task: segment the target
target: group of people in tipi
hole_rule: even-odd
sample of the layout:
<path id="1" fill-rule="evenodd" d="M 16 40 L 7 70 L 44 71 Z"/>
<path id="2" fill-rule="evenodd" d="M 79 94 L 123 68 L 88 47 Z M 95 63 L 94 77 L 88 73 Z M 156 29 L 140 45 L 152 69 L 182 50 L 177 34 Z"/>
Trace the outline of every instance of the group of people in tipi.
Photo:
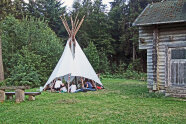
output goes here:
<path id="1" fill-rule="evenodd" d="M 75 38 L 75 36 L 80 27 L 83 22 L 85 16 L 84 15 L 80 22 L 78 21 L 77 20 L 77 15 L 74 21 L 73 20 L 71 16 L 71 24 L 72 29 L 71 31 L 66 20 L 64 15 L 64 19 L 61 15 L 61 18 L 65 28 L 67 31 L 69 35 L 69 39 L 68 39 L 62 55 L 56 66 L 53 71 L 48 80 L 44 86 L 44 90 L 48 89 L 52 91 L 61 92 L 72 92 L 70 93 L 78 92 L 83 91 L 81 92 L 88 91 L 94 91 L 97 89 L 103 88 L 103 85 L 100 80 L 98 76 L 88 60 Z M 62 82 L 67 82 L 66 84 Z"/>
<path id="2" fill-rule="evenodd" d="M 64 82 L 63 79 L 64 78 L 58 78 L 54 79 L 51 83 L 46 86 L 44 90 L 49 90 L 51 92 L 66 93 L 66 92 L 75 93 L 80 92 L 95 91 L 98 89 L 102 89 L 104 87 L 98 84 L 96 86 L 96 83 L 92 80 L 91 80 L 81 77 L 78 78 L 76 78 L 70 83 L 69 84 L 70 86 L 68 87 L 68 83 L 62 83 Z"/>

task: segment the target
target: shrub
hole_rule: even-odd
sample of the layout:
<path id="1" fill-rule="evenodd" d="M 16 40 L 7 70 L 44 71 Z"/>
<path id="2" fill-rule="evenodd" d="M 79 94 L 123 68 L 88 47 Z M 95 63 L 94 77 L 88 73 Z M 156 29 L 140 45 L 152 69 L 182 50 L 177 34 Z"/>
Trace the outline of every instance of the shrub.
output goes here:
<path id="1" fill-rule="evenodd" d="M 5 74 L 5 78 L 9 78 L 5 82 L 10 85 L 18 85 L 27 84 L 33 86 L 43 85 L 53 70 L 62 53 L 63 49 L 63 42 L 56 35 L 48 26 L 44 21 L 30 17 L 29 19 L 27 18 L 22 19 L 24 20 L 18 20 L 13 17 L 13 16 L 9 16 L 3 20 L 0 24 L 0 28 L 2 29 L 2 44 L 3 58 Z"/>
<path id="2" fill-rule="evenodd" d="M 126 70 L 123 68 L 126 68 L 126 64 L 122 63 L 117 67 L 119 68 L 116 68 L 116 72 L 112 74 L 108 73 L 103 74 L 102 73 L 101 78 L 118 78 L 133 79 L 138 80 L 145 81 L 147 80 L 147 76 L 146 73 L 140 72 L 139 72 L 135 70 L 134 69 L 133 63 L 129 64 Z"/>
<path id="3" fill-rule="evenodd" d="M 131 64 L 129 64 L 127 69 L 125 73 L 124 72 L 124 77 L 128 79 L 133 79 L 146 81 L 147 78 L 145 73 L 139 72 L 135 70 L 134 69 L 135 64 L 134 66 L 132 62 Z"/>
<path id="4" fill-rule="evenodd" d="M 142 72 L 143 70 L 142 63 L 141 65 L 140 59 L 137 59 L 133 61 L 128 65 L 130 66 L 130 70 L 133 70 L 138 72 Z"/>
<path id="5" fill-rule="evenodd" d="M 13 64 L 14 66 L 11 70 L 10 75 L 6 82 L 7 85 L 28 85 L 33 87 L 35 86 L 39 86 L 41 81 L 40 69 L 39 68 L 41 67 L 42 63 L 41 64 L 41 59 L 40 55 L 37 55 L 32 52 L 29 52 L 28 48 L 27 47 L 23 47 L 20 51 L 15 54 L 14 55 L 10 61 L 10 64 Z"/>
<path id="6" fill-rule="evenodd" d="M 100 62 L 99 66 L 100 64 L 99 68 L 99 72 L 102 73 L 110 73 L 109 61 L 105 53 L 106 52 L 100 51 L 102 52 L 99 52 Z"/>

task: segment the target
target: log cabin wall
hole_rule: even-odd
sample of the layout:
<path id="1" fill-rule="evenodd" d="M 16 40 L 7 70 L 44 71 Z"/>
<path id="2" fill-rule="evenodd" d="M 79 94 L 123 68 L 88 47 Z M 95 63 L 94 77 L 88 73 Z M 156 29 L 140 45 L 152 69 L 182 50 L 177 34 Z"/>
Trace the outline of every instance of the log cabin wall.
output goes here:
<path id="1" fill-rule="evenodd" d="M 156 74 L 154 73 L 155 71 L 153 68 L 153 63 L 152 59 L 153 53 L 153 26 L 141 26 L 143 27 L 139 27 L 139 49 L 147 49 L 147 79 L 148 85 L 146 86 L 150 89 L 154 88 L 153 87 L 153 84 L 156 77 Z"/>
<path id="2" fill-rule="evenodd" d="M 168 49 L 171 48 L 186 47 L 186 23 L 175 23 L 171 24 L 165 24 L 145 26 L 140 26 L 139 29 L 139 48 L 142 49 L 147 49 L 147 78 L 148 86 L 149 90 L 165 90 L 168 85 L 168 72 L 170 67 L 167 65 L 169 65 L 168 56 Z M 158 31 L 155 31 L 157 27 Z"/>
<path id="3" fill-rule="evenodd" d="M 159 80 L 163 90 L 169 86 L 170 86 L 169 77 L 170 77 L 169 72 L 171 68 L 169 65 L 169 50 L 171 48 L 181 48 L 186 47 L 186 23 L 174 23 L 176 24 L 159 25 L 159 52 L 160 57 L 158 59 L 160 63 L 159 67 L 160 71 L 159 76 L 160 74 L 160 78 Z"/>

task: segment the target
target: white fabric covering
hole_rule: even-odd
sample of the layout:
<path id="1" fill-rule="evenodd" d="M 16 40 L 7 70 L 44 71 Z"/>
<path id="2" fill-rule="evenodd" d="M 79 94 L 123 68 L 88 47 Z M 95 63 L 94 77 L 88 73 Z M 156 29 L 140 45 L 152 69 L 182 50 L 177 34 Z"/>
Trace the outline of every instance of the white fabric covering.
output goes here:
<path id="1" fill-rule="evenodd" d="M 44 88 L 49 84 L 55 79 L 60 77 L 64 77 L 65 81 L 69 83 L 70 82 L 74 79 L 75 75 L 77 77 L 82 77 L 93 80 L 97 83 L 101 85 L 103 85 L 102 84 L 94 70 L 84 53 L 80 47 L 77 41 L 75 39 L 76 44 L 75 49 L 75 55 L 74 60 L 72 54 L 72 53 L 70 49 L 69 43 L 71 39 L 68 40 L 63 53 L 53 72 L 52 73 L 44 87 Z M 70 76 L 70 81 L 69 78 L 69 74 Z"/>

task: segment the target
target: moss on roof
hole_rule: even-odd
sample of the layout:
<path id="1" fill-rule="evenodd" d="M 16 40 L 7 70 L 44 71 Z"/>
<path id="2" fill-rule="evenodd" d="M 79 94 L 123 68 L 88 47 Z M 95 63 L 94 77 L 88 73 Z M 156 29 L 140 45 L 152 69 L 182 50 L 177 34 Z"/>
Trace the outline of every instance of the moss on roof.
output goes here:
<path id="1" fill-rule="evenodd" d="M 144 9 L 144 10 L 138 17 L 133 24 L 134 25 L 140 26 L 141 25 L 145 25 L 160 24 L 169 23 L 182 22 L 186 22 L 186 0 L 171 0 L 167 1 L 161 2 L 150 4 Z"/>

